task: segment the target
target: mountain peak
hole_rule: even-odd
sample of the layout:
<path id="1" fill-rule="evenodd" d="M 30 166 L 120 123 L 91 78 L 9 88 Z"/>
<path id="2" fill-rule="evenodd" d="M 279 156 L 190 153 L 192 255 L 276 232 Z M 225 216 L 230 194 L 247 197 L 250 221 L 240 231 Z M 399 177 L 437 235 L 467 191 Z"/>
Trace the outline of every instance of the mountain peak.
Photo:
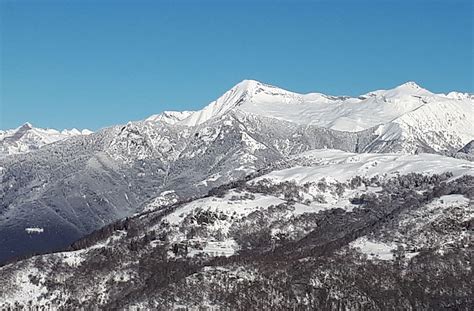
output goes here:
<path id="1" fill-rule="evenodd" d="M 365 94 L 365 96 L 377 96 L 387 98 L 392 98 L 399 99 L 404 98 L 407 96 L 431 96 L 434 94 L 417 84 L 417 83 L 413 81 L 409 81 L 402 84 L 391 89 L 384 89 L 375 91 Z"/>
<path id="2" fill-rule="evenodd" d="M 404 83 L 397 87 L 399 88 L 403 87 L 404 88 L 411 88 L 417 90 L 422 89 L 424 89 L 415 82 L 413 81 L 409 81 Z"/>
<path id="3" fill-rule="evenodd" d="M 250 79 L 244 79 L 235 85 L 232 89 L 238 88 L 241 89 L 246 89 L 253 88 L 257 86 L 262 85 L 262 83 L 256 80 Z"/>
<path id="4" fill-rule="evenodd" d="M 162 113 L 153 115 L 147 118 L 145 121 L 154 122 L 164 122 L 170 124 L 174 124 L 185 119 L 190 116 L 193 112 L 194 111 L 163 111 Z"/>
<path id="5" fill-rule="evenodd" d="M 429 96 L 433 95 L 433 93 L 414 82 L 413 81 L 409 81 L 398 86 L 391 90 L 387 90 L 387 96 L 392 95 L 396 97 L 399 96 L 409 95 L 424 96 Z"/>
<path id="6" fill-rule="evenodd" d="M 265 93 L 269 93 L 274 95 L 278 93 L 288 93 L 288 91 L 278 87 L 268 84 L 255 80 L 249 79 L 245 79 L 238 83 L 222 96 L 223 97 L 228 93 L 239 94 L 251 96 L 261 92 Z"/>
<path id="7" fill-rule="evenodd" d="M 214 117 L 223 115 L 229 111 L 251 100 L 257 92 L 272 88 L 278 89 L 255 80 L 250 80 L 246 79 L 238 83 L 217 99 L 201 110 L 194 113 L 182 121 L 184 125 L 195 125 L 200 124 Z"/>
<path id="8" fill-rule="evenodd" d="M 258 81 L 249 79 L 245 79 L 238 83 L 225 93 L 221 98 L 224 97 L 228 97 L 229 94 L 232 94 L 234 98 L 236 97 L 240 98 L 247 97 L 255 93 L 257 89 L 259 89 L 266 85 Z"/>
<path id="9" fill-rule="evenodd" d="M 19 130 L 25 130 L 23 131 L 29 130 L 33 128 L 33 125 L 31 123 L 27 122 L 26 122 L 17 129 Z"/>

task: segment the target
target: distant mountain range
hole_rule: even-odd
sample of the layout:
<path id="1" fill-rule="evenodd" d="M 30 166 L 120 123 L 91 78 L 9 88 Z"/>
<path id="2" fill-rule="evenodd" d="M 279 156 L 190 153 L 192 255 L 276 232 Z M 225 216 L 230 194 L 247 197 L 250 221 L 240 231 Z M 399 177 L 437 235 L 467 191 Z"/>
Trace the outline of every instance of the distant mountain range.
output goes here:
<path id="1" fill-rule="evenodd" d="M 35 128 L 30 123 L 26 123 L 15 129 L 0 131 L 0 158 L 8 155 L 24 153 L 36 150 L 45 145 L 49 144 L 75 136 L 80 135 L 88 135 L 93 132 L 86 129 L 80 131 L 76 129 L 59 131 L 52 129 L 47 129 Z"/>
<path id="2" fill-rule="evenodd" d="M 252 80 L 244 80 L 235 86 L 218 99 L 199 111 L 168 111 L 148 117 L 145 121 L 182 125 L 193 127 L 212 119 L 220 118 L 229 113 L 240 112 L 246 114 L 271 118 L 304 126 L 317 126 L 338 131 L 358 132 L 370 129 L 378 136 L 364 151 L 417 152 L 415 151 L 438 152 L 456 151 L 472 140 L 472 125 L 474 121 L 473 105 L 474 95 L 466 93 L 453 92 L 446 94 L 434 94 L 411 81 L 389 90 L 378 90 L 356 97 L 323 95 L 319 93 L 299 94 Z M 27 123 L 16 130 L 0 131 L 0 156 L 26 152 L 37 149 L 44 145 L 76 135 L 92 133 L 87 130 L 79 131 L 75 129 L 60 131 L 35 128 Z"/>
<path id="3" fill-rule="evenodd" d="M 218 309 L 344 309 L 432 309 L 441 306 L 467 310 L 469 303 L 469 264 L 462 260 L 473 250 L 467 236 L 472 224 L 472 196 L 474 189 L 473 139 L 474 95 L 464 93 L 434 94 L 412 82 L 387 90 L 374 91 L 357 97 L 331 96 L 318 93 L 298 94 L 252 80 L 245 80 L 199 111 L 164 112 L 145 119 L 92 132 L 41 130 L 28 125 L 0 133 L 0 263 L 13 262 L 0 268 L 0 293 L 0 307 L 25 306 L 51 306 L 55 308 L 97 307 L 113 309 L 169 309 L 211 307 Z M 62 251 L 17 261 L 17 257 Z M 430 287 L 434 279 L 445 279 L 436 287 Z M 455 288 L 457 296 L 450 295 L 450 289 Z"/>

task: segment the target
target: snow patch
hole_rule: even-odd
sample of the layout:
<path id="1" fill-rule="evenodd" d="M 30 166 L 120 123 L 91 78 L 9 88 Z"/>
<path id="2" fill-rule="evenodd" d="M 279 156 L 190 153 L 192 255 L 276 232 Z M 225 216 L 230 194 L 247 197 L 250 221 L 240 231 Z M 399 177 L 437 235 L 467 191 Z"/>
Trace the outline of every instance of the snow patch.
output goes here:
<path id="1" fill-rule="evenodd" d="M 334 181 L 345 182 L 358 175 L 366 177 L 381 176 L 393 176 L 402 175 L 410 173 L 420 173 L 428 175 L 452 172 L 456 178 L 465 175 L 474 175 L 474 163 L 468 161 L 432 154 L 407 155 L 399 154 L 370 154 L 372 153 L 358 154 L 350 153 L 337 150 L 328 150 L 313 150 L 294 156 L 293 159 L 305 164 L 305 166 L 297 166 L 287 169 L 274 171 L 264 176 L 258 178 L 256 181 L 266 178 L 279 182 L 293 180 L 300 184 L 308 182 L 316 182 L 324 178 L 329 182 Z"/>
<path id="2" fill-rule="evenodd" d="M 30 228 L 25 228 L 25 231 L 29 234 L 43 233 L 45 229 L 37 227 L 32 227 Z"/>
<path id="3" fill-rule="evenodd" d="M 367 255 L 368 259 L 391 260 L 393 259 L 393 252 L 396 248 L 396 244 L 389 244 L 380 242 L 376 242 L 368 240 L 367 237 L 361 237 L 354 241 L 349 244 L 351 248 L 356 248 L 362 253 Z"/>

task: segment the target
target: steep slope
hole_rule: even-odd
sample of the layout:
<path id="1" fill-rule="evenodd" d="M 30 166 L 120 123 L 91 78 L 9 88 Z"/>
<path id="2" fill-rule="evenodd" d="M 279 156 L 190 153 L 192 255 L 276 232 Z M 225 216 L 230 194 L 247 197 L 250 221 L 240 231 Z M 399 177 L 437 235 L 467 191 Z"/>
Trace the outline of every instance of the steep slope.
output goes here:
<path id="1" fill-rule="evenodd" d="M 468 310 L 472 302 L 472 273 L 467 259 L 472 250 L 467 229 L 473 218 L 474 169 L 471 162 L 435 155 L 357 154 L 331 150 L 313 150 L 290 157 L 280 164 L 281 168 L 247 176 L 246 181 L 233 182 L 211 190 L 208 195 L 146 212 L 108 226 L 77 242 L 70 251 L 39 256 L 0 267 L 0 307 L 22 306 L 64 308 L 80 307 L 167 309 L 210 307 L 218 309 L 232 308 L 257 309 L 328 309 L 335 308 L 432 310 L 440 307 Z"/>
<path id="2" fill-rule="evenodd" d="M 45 145 L 49 144 L 75 136 L 82 135 L 88 135 L 93 133 L 87 129 L 80 131 L 76 129 L 59 131 L 52 129 L 43 129 L 34 127 L 29 123 L 25 123 L 25 124 L 16 129 L 0 131 L 0 158 L 10 155 L 25 153 L 36 150 Z"/>
<path id="3" fill-rule="evenodd" d="M 434 152 L 450 152 L 459 149 L 472 139 L 473 133 L 474 101 L 469 102 L 461 100 L 457 101 L 453 101 L 448 99 L 438 99 L 424 105 L 393 120 L 389 123 L 381 126 L 376 130 L 380 135 L 369 148 L 372 151 L 400 151 L 412 153 L 417 151 L 419 148 L 430 149 Z"/>
<path id="4" fill-rule="evenodd" d="M 456 158 L 461 159 L 469 160 L 474 162 L 474 140 L 473 140 L 468 143 L 462 148 L 455 152 L 450 153 L 449 155 Z"/>
<path id="5" fill-rule="evenodd" d="M 458 151 L 469 155 L 474 155 L 474 140 L 472 140 L 462 148 Z"/>

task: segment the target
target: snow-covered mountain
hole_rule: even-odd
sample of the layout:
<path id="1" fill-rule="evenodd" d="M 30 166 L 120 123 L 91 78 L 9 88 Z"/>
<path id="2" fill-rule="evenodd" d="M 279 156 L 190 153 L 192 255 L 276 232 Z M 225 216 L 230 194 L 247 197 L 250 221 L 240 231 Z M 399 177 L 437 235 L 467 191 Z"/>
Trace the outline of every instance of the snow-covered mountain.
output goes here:
<path id="1" fill-rule="evenodd" d="M 299 94 L 252 80 L 244 80 L 235 86 L 218 99 L 186 119 L 181 123 L 189 125 L 201 124 L 211 118 L 217 117 L 233 109 L 238 109 L 250 113 L 302 124 L 316 125 L 333 129 L 353 132 L 363 130 L 380 124 L 384 124 L 402 115 L 423 105 L 420 97 L 430 97 L 435 95 L 411 82 L 402 85 L 392 90 L 384 91 L 375 91 L 357 98 L 342 96 L 332 96 L 319 93 Z"/>
<path id="2" fill-rule="evenodd" d="M 373 128 L 378 137 L 365 151 L 398 152 L 406 152 L 413 153 L 418 151 L 447 152 L 459 149 L 474 138 L 474 95 L 466 93 L 452 92 L 448 94 L 434 94 L 412 82 L 408 82 L 392 89 L 375 91 L 356 97 L 326 95 L 319 93 L 300 94 L 288 91 L 253 80 L 243 80 L 215 101 L 198 111 L 167 111 L 148 117 L 145 121 L 184 125 L 192 127 L 237 111 L 245 114 L 262 116 L 303 125 L 318 126 L 340 131 L 357 132 Z M 72 136 L 91 134 L 89 130 L 79 131 L 75 129 L 59 131 L 52 129 L 33 128 L 28 122 L 16 129 L 0 131 L 0 157 L 35 150 L 47 144 L 68 138 Z"/>
<path id="3" fill-rule="evenodd" d="M 26 123 L 16 129 L 0 131 L 0 158 L 10 155 L 24 153 L 36 150 L 46 145 L 78 135 L 90 135 L 92 132 L 86 129 L 80 131 L 76 129 L 59 131 L 54 129 L 49 129 L 35 128 L 30 123 Z"/>
<path id="4" fill-rule="evenodd" d="M 25 307 L 131 309 L 196 309 L 200 307 L 219 309 L 324 309 L 383 310 L 387 309 L 428 310 L 442 308 L 469 310 L 472 300 L 472 276 L 468 258 L 472 250 L 470 235 L 473 219 L 474 167 L 469 154 L 472 150 L 473 97 L 463 93 L 434 94 L 411 82 L 389 90 L 378 90 L 358 97 L 330 96 L 317 93 L 299 94 L 246 79 L 200 111 L 166 112 L 141 121 L 110 127 L 88 135 L 76 135 L 43 145 L 36 151 L 0 158 L 0 265 L 15 258 L 36 253 L 45 254 L 0 266 L 0 308 Z M 32 128 L 27 126 L 18 134 L 9 136 L 23 138 Z"/>
<path id="5" fill-rule="evenodd" d="M 150 207 L 149 202 L 153 200 L 155 209 L 174 201 L 180 201 L 204 194 L 211 189 L 283 161 L 288 157 L 305 151 L 324 148 L 337 149 L 349 152 L 435 152 L 443 148 L 456 151 L 463 146 L 462 142 L 473 137 L 465 121 L 473 118 L 471 114 L 461 112 L 472 103 L 472 99 L 452 99 L 442 95 L 435 95 L 411 83 L 386 91 L 375 91 L 359 98 L 333 97 L 315 93 L 301 95 L 246 79 L 215 101 L 200 111 L 179 113 L 167 112 L 142 121 L 111 127 L 90 135 L 76 135 L 49 145 L 52 139 L 66 136 L 56 131 L 34 129 L 26 125 L 3 139 L 4 146 L 24 146 L 26 141 L 40 142 L 44 145 L 37 152 L 7 157 L 0 161 L 1 192 L 3 199 L 0 203 L 0 234 L 7 236 L 15 235 L 15 239 L 0 240 L 0 247 L 11 251 L 0 255 L 0 261 L 34 251 L 60 248 L 104 225 Z M 333 129 L 342 120 L 349 120 L 363 131 L 340 131 Z M 33 237 L 23 234 L 30 227 L 48 228 L 48 234 Z M 450 116 L 450 120 L 437 118 L 429 113 L 437 107 L 444 109 L 443 116 Z M 425 113 L 417 114 L 428 105 L 435 107 Z M 425 125 L 409 126 L 415 121 Z M 365 121 L 364 115 L 373 116 Z"/>
<path id="6" fill-rule="evenodd" d="M 363 149 L 371 140 L 371 133 L 359 133 L 339 132 L 314 126 L 304 126 L 271 118 L 245 114 L 236 111 L 193 127 L 161 122 L 132 122 L 124 126 L 111 127 L 90 135 L 72 137 L 54 144 L 45 145 L 37 151 L 0 159 L 0 177 L 2 181 L 0 208 L 0 236 L 15 236 L 15 239 L 0 240 L 0 248 L 9 249 L 9 253 L 0 254 L 0 261 L 29 252 L 60 248 L 106 224 L 141 211 L 146 207 L 149 200 L 157 200 L 168 191 L 174 191 L 174 196 L 181 200 L 204 194 L 213 188 L 233 180 L 238 180 L 251 173 L 283 160 L 290 155 L 317 148 L 333 148 L 353 152 Z M 50 234 L 32 236 L 25 234 L 25 228 L 40 227 Z"/>
<path id="7" fill-rule="evenodd" d="M 263 116 L 296 123 L 302 125 L 315 125 L 335 130 L 355 132 L 376 127 L 378 137 L 368 151 L 416 152 L 420 147 L 431 149 L 435 152 L 443 152 L 458 149 L 474 138 L 474 97 L 466 93 L 435 94 L 419 86 L 413 82 L 408 82 L 392 89 L 375 91 L 356 97 L 323 95 L 319 93 L 299 94 L 252 80 L 243 80 L 215 101 L 199 111 L 179 114 L 179 118 L 172 117 L 174 123 L 193 126 L 203 123 L 211 119 L 220 117 L 232 111 L 240 111 L 245 113 Z M 168 118 L 169 111 L 159 118 Z"/>

